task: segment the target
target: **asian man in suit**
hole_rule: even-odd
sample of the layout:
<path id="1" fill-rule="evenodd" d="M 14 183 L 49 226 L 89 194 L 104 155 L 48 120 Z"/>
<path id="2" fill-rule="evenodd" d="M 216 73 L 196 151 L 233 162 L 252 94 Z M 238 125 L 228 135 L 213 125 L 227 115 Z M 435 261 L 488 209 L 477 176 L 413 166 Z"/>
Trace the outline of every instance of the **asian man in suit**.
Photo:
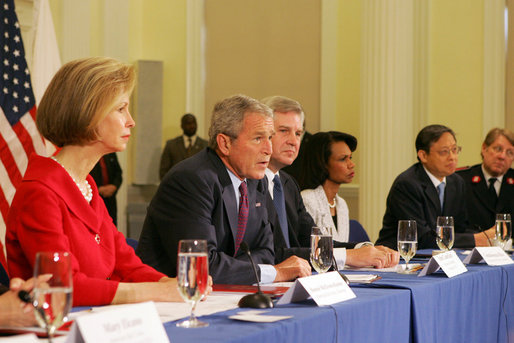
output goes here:
<path id="1" fill-rule="evenodd" d="M 465 181 L 467 188 L 466 199 L 469 219 L 470 223 L 477 226 L 482 230 L 487 229 L 495 225 L 495 218 L 497 213 L 508 213 L 513 214 L 514 206 L 514 171 L 511 167 L 514 159 L 514 133 L 507 129 L 493 128 L 486 136 L 481 149 L 482 163 L 457 172 Z"/>
<path id="2" fill-rule="evenodd" d="M 308 261 L 310 252 L 310 238 L 311 230 L 315 223 L 305 207 L 301 196 L 299 187 L 295 179 L 281 169 L 290 165 L 298 155 L 303 129 L 304 114 L 302 106 L 295 100 L 282 96 L 274 96 L 261 100 L 274 111 L 274 123 L 275 133 L 272 139 L 272 145 L 273 149 L 269 165 L 265 172 L 268 188 L 266 205 L 274 238 L 275 256 L 276 263 L 295 255 Z M 373 266 L 379 268 L 393 266 L 398 263 L 399 257 L 397 252 L 385 247 L 375 247 L 371 245 L 361 244 L 356 247 L 356 243 L 345 243 L 342 247 L 334 249 L 338 268 L 342 269 L 347 264 L 356 267 Z"/>
<path id="3" fill-rule="evenodd" d="M 260 282 L 287 281 L 311 274 L 309 263 L 299 258 L 292 257 L 274 266 L 273 236 L 269 224 L 265 201 L 265 191 L 262 181 L 271 153 L 271 138 L 273 134 L 273 114 L 269 108 L 256 100 L 241 94 L 224 99 L 215 105 L 209 132 L 209 147 L 174 167 L 163 179 L 157 192 L 150 204 L 138 246 L 137 253 L 145 263 L 168 275 L 176 275 L 178 241 L 182 239 L 206 239 L 208 244 L 209 270 L 215 284 L 252 284 L 256 282 L 248 257 L 239 247 L 243 240 L 248 244 L 255 262 L 259 265 Z"/>
<path id="4" fill-rule="evenodd" d="M 453 216 L 454 220 L 455 240 L 454 247 L 461 248 L 469 248 L 488 245 L 488 239 L 493 237 L 495 231 L 489 230 L 480 233 L 468 223 L 466 207 L 465 191 L 466 187 L 463 180 L 455 172 L 461 147 L 457 146 L 455 135 L 451 129 L 442 125 L 430 125 L 425 127 L 418 133 L 415 144 L 419 162 L 415 164 L 399 175 L 394 181 L 387 198 L 386 209 L 383 220 L 383 225 L 376 244 L 381 244 L 397 250 L 397 226 L 399 220 L 407 219 L 416 220 L 418 235 L 418 249 L 437 248 L 435 235 L 436 221 L 437 216 Z"/>

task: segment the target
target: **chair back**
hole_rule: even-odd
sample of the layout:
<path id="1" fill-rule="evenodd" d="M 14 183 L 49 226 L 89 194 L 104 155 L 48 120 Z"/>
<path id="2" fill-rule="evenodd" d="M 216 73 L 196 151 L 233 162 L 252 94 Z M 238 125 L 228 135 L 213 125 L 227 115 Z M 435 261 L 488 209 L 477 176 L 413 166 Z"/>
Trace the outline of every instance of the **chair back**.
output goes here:
<path id="1" fill-rule="evenodd" d="M 127 236 L 126 240 L 127 244 L 133 248 L 135 251 L 137 248 L 138 244 L 138 240 L 132 238 L 128 238 Z"/>
<path id="2" fill-rule="evenodd" d="M 351 219 L 350 222 L 349 242 L 363 242 L 370 241 L 370 239 L 368 235 L 362 225 L 356 220 Z"/>

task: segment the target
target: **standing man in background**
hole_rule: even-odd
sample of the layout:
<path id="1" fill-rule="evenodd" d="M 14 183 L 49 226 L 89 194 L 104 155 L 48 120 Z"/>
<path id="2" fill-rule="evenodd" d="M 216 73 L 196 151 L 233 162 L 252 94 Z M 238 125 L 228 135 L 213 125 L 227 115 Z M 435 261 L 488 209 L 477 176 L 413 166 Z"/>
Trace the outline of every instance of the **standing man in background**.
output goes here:
<path id="1" fill-rule="evenodd" d="M 514 133 L 506 129 L 494 128 L 488 132 L 482 145 L 481 151 L 482 163 L 457 172 L 465 180 L 467 188 L 466 199 L 469 220 L 471 224 L 476 226 L 483 230 L 487 229 L 495 225 L 495 217 L 496 213 L 508 213 L 513 214 L 514 204 L 514 171 L 511 167 L 514 159 Z"/>
<path id="2" fill-rule="evenodd" d="M 181 127 L 183 131 L 182 135 L 167 141 L 161 157 L 160 168 L 159 174 L 161 181 L 164 176 L 174 165 L 183 160 L 194 155 L 208 145 L 207 141 L 201 138 L 196 135 L 197 129 L 197 124 L 195 116 L 193 114 L 187 113 L 181 119 Z"/>
<path id="3" fill-rule="evenodd" d="M 122 182 L 122 171 L 118 161 L 116 153 L 110 153 L 103 156 L 95 166 L 90 173 L 98 187 L 98 191 L 105 204 L 109 214 L 113 220 L 113 224 L 117 226 L 117 207 L 116 194 Z"/>

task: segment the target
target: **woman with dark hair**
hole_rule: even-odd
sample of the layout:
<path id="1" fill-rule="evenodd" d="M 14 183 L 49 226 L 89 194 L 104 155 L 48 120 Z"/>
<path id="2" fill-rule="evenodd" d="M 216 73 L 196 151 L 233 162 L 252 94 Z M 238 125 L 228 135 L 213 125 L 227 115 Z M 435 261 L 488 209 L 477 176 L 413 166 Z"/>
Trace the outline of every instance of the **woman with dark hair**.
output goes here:
<path id="1" fill-rule="evenodd" d="M 355 165 L 351 157 L 357 146 L 357 139 L 350 134 L 334 131 L 320 132 L 312 136 L 306 148 L 302 174 L 300 180 L 301 194 L 306 208 L 314 220 L 317 226 L 331 228 L 335 246 L 338 246 L 337 242 L 348 242 L 350 234 L 349 221 L 349 211 L 345 200 L 338 195 L 339 186 L 344 183 L 351 183 L 355 174 L 354 169 Z M 375 247 L 385 252 L 390 256 L 385 267 L 395 266 L 398 262 L 399 258 L 398 252 L 382 246 Z M 359 248 L 364 245 L 372 245 L 372 242 L 359 242 L 354 248 Z"/>
<path id="2" fill-rule="evenodd" d="M 355 174 L 354 169 L 355 165 L 352 160 L 352 152 L 357 148 L 357 139 L 352 135 L 340 132 L 331 131 L 329 132 L 319 132 L 312 136 L 306 148 L 306 158 L 303 165 L 303 173 L 300 178 L 300 184 L 302 197 L 307 210 L 313 218 L 315 223 L 319 226 L 332 228 L 334 240 L 341 242 L 348 242 L 349 236 L 349 211 L 345 200 L 337 194 L 341 183 L 351 183 Z"/>

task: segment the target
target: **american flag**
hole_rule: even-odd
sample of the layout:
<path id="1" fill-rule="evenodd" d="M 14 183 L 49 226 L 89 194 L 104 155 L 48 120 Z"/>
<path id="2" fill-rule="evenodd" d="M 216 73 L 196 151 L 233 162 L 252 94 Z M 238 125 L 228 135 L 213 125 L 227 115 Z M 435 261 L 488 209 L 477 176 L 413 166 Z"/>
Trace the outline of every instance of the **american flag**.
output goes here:
<path id="1" fill-rule="evenodd" d="M 0 179 L 0 231 L 4 241 L 5 225 L 5 219 L 17 187 L 21 181 L 27 166 L 29 155 L 34 152 L 45 155 L 45 147 L 44 142 L 37 129 L 35 123 L 36 110 L 35 101 L 31 85 L 30 75 L 26 61 L 19 23 L 15 11 L 14 0 L 0 0 L 0 49 L 1 53 L 0 64 Z M 3 256 L 3 248 L 0 252 L 0 263 Z"/>

